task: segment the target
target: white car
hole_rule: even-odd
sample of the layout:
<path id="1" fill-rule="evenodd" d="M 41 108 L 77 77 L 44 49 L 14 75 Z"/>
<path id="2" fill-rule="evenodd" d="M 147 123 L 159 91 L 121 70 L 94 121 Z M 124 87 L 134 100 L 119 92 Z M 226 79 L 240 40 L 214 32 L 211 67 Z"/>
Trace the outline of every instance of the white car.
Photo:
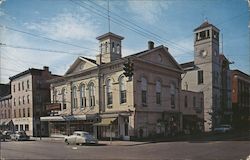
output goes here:
<path id="1" fill-rule="evenodd" d="M 214 128 L 214 132 L 221 133 L 225 133 L 231 131 L 232 129 L 231 125 L 221 125 L 218 127 Z"/>
<path id="2" fill-rule="evenodd" d="M 66 144 L 78 144 L 76 145 L 80 144 L 78 145 L 87 144 L 98 144 L 98 141 L 94 136 L 87 132 L 81 131 L 76 131 L 73 133 L 74 134 L 66 137 L 65 138 L 64 140 Z"/>

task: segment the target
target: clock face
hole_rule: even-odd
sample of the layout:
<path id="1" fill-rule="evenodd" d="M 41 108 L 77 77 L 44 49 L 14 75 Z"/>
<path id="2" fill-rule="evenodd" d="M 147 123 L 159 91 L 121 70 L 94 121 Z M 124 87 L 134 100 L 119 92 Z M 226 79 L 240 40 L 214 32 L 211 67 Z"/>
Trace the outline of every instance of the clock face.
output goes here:
<path id="1" fill-rule="evenodd" d="M 201 50 L 199 54 L 201 57 L 206 57 L 207 55 L 207 51 L 205 50 Z"/>

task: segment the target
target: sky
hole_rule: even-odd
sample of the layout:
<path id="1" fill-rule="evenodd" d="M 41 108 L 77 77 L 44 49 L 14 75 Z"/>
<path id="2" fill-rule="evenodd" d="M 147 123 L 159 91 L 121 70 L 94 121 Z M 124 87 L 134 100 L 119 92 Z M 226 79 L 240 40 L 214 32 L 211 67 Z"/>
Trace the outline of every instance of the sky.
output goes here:
<path id="1" fill-rule="evenodd" d="M 0 0 L 0 43 L 4 45 L 0 45 L 0 83 L 8 83 L 10 77 L 15 75 L 30 68 L 42 69 L 44 65 L 49 67 L 53 74 L 64 75 L 69 67 L 76 60 L 78 56 L 83 56 L 94 59 L 98 53 L 99 47 L 97 37 L 110 31 L 125 38 L 122 42 L 122 55 L 127 56 L 147 49 L 147 41 L 153 41 L 155 46 L 162 45 L 168 47 L 171 55 L 176 59 L 178 63 L 182 63 L 193 61 L 194 57 L 193 36 L 193 30 L 207 20 L 220 29 L 220 37 L 224 40 L 220 42 L 220 53 L 223 53 L 233 64 L 229 65 L 231 69 L 238 69 L 250 75 L 250 7 L 247 0 L 108 0 L 21 0 Z"/>

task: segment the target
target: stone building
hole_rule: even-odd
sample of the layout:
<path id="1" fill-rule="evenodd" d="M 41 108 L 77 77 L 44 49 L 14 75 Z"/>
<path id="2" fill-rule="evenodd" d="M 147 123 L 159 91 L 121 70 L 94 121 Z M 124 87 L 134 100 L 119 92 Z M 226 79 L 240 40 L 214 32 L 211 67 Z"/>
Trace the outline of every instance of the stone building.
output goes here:
<path id="1" fill-rule="evenodd" d="M 232 97 L 233 117 L 233 127 L 237 129 L 239 129 L 248 130 L 250 127 L 250 76 L 247 74 L 241 71 L 237 70 L 233 70 L 231 71 L 232 87 Z"/>
<path id="2" fill-rule="evenodd" d="M 181 65 L 185 72 L 182 76 L 183 77 L 182 82 L 182 88 L 192 91 L 199 92 L 203 92 L 204 96 L 204 127 L 205 131 L 211 131 L 215 126 L 220 124 L 222 119 L 221 114 L 222 109 L 221 106 L 221 100 L 222 74 L 219 51 L 219 29 L 213 25 L 206 21 L 194 30 L 194 61 L 182 64 Z M 230 99 L 225 99 L 224 102 L 227 101 L 227 104 L 229 104 Z M 227 70 L 229 68 L 223 68 Z M 227 89 L 230 90 L 230 88 Z"/>
<path id="3" fill-rule="evenodd" d="M 12 99 L 12 119 L 15 126 L 15 131 L 25 130 L 28 135 L 33 136 L 39 136 L 42 131 L 42 135 L 43 134 L 47 133 L 46 126 L 42 125 L 42 127 L 40 121 L 40 116 L 44 114 L 44 107 L 46 103 L 50 102 L 50 87 L 46 80 L 56 77 L 51 74 L 48 67 L 44 67 L 43 70 L 37 69 L 32 68 L 11 77 L 10 78 L 11 89 Z"/>
<path id="4" fill-rule="evenodd" d="M 100 51 L 95 60 L 84 57 L 78 57 L 67 71 L 64 76 L 50 80 L 51 86 L 51 98 L 53 103 L 47 106 L 51 116 L 41 117 L 41 121 L 47 121 L 49 125 L 49 131 L 51 136 L 56 136 L 70 134 L 75 130 L 85 130 L 93 133 L 99 138 L 111 136 L 115 138 L 129 139 L 132 137 L 145 137 L 158 134 L 168 135 L 174 132 L 178 132 L 182 131 L 181 95 L 181 74 L 184 72 L 180 66 L 170 54 L 167 47 L 162 46 L 154 47 L 154 42 L 149 42 L 148 49 L 126 57 L 122 57 L 122 46 L 121 42 L 123 37 L 110 32 L 98 37 L 100 47 Z M 131 80 L 125 77 L 123 67 L 129 61 L 133 64 L 133 76 Z"/>

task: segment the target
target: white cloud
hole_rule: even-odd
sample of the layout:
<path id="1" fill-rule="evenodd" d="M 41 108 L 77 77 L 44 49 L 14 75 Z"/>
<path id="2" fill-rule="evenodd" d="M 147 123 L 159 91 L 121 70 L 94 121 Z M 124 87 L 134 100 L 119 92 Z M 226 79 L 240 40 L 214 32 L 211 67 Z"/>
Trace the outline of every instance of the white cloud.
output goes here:
<path id="1" fill-rule="evenodd" d="M 63 14 L 59 14 L 55 17 L 54 17 L 47 21 L 42 21 L 38 23 L 30 22 L 32 23 L 25 23 L 25 27 L 29 28 L 28 29 L 41 32 L 45 34 L 51 38 L 63 40 L 85 40 L 92 41 L 96 42 L 95 39 L 98 28 L 88 14 L 82 14 L 82 15 L 70 13 L 61 13 Z"/>
<path id="2" fill-rule="evenodd" d="M 7 0 L 0 0 L 0 5 L 4 2 Z"/>
<path id="3" fill-rule="evenodd" d="M 65 70 L 66 69 L 69 62 L 73 62 L 73 61 L 77 56 L 68 55 L 64 54 L 47 52 L 43 52 L 32 50 L 20 49 L 2 46 L 0 49 L 1 49 L 1 81 L 2 83 L 6 83 L 10 82 L 8 78 L 26 70 L 30 68 L 35 68 L 42 69 L 44 65 L 45 66 L 49 66 L 53 74 L 64 74 Z M 34 42 L 24 37 L 22 34 L 14 32 L 10 32 L 9 30 L 1 29 L 1 35 L 0 40 L 1 38 L 2 43 L 9 45 L 23 46 L 30 47 L 34 46 L 36 42 Z"/>
<path id="4" fill-rule="evenodd" d="M 133 1 L 128 0 L 128 5 L 132 12 L 139 18 L 150 24 L 151 24 L 157 21 L 164 10 L 168 8 L 170 3 L 171 2 L 163 1 Z"/>

